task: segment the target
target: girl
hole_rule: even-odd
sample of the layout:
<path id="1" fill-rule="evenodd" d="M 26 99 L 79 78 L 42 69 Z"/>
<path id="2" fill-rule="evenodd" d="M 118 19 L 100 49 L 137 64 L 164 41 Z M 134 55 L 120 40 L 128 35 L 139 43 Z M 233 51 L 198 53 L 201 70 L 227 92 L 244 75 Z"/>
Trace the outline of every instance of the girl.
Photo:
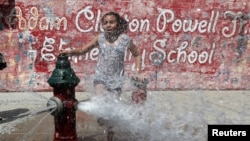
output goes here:
<path id="1" fill-rule="evenodd" d="M 127 48 L 132 54 L 135 58 L 136 74 L 138 78 L 141 70 L 141 55 L 130 37 L 126 33 L 128 24 L 126 20 L 121 17 L 118 13 L 113 12 L 109 12 L 104 15 L 101 20 L 102 21 L 102 25 L 104 32 L 100 34 L 87 44 L 84 47 L 69 51 L 63 50 L 60 52 L 70 55 L 77 55 L 84 54 L 89 51 L 96 46 L 99 47 L 99 53 L 98 60 L 95 73 L 94 82 L 95 91 L 97 95 L 98 95 L 104 92 L 104 90 L 108 91 L 108 94 L 112 93 L 117 98 L 119 98 L 122 91 L 121 90 L 123 84 L 124 68 L 124 59 Z M 111 126 L 109 128 L 107 137 L 108 141 L 112 141 L 114 133 Z M 104 123 L 105 119 L 99 117 L 98 121 L 100 125 Z"/>
<path id="2" fill-rule="evenodd" d="M 141 69 L 141 55 L 130 37 L 126 33 L 128 27 L 127 21 L 123 18 L 117 13 L 113 12 L 109 12 L 104 15 L 101 20 L 104 31 L 97 36 L 91 41 L 87 44 L 84 47 L 72 50 L 63 50 L 60 52 L 70 55 L 77 55 L 84 54 L 89 51 L 96 46 L 99 47 L 99 53 L 98 60 L 95 73 L 94 82 L 94 86 L 97 95 L 103 93 L 103 90 L 107 90 L 109 93 L 113 93 L 119 97 L 123 83 L 124 69 L 124 61 L 125 51 L 128 49 L 132 54 L 135 57 L 136 75 L 138 77 L 140 73 Z"/>

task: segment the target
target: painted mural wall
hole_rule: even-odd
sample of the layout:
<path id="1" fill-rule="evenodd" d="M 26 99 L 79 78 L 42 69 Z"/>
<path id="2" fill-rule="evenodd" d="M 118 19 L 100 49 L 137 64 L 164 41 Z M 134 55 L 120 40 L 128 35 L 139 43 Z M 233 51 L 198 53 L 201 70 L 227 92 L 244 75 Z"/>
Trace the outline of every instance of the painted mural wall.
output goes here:
<path id="1" fill-rule="evenodd" d="M 148 88 L 156 90 L 172 90 L 207 89 L 211 90 L 226 89 L 240 89 L 244 90 L 250 88 L 250 42 L 249 38 L 250 28 L 250 0 L 244 0 L 167 0 L 163 1 L 157 0 L 34 0 L 0 0 L 0 16 L 1 20 L 0 29 L 0 51 L 4 56 L 7 63 L 8 67 L 0 72 L 0 91 L 41 91 L 52 90 L 47 81 L 55 67 L 56 60 L 60 49 L 71 49 L 81 47 L 102 31 L 100 20 L 103 14 L 109 11 L 115 11 L 127 19 L 129 23 L 129 34 L 142 53 L 142 58 L 143 74 L 149 78 Z M 86 85 L 91 81 L 98 56 L 98 47 L 83 56 L 74 56 L 70 58 L 71 65 L 77 75 L 81 80 L 80 84 L 75 88 L 80 91 L 87 89 Z M 126 75 L 128 79 L 134 72 L 134 61 L 132 55 L 128 52 L 125 57 L 126 65 Z"/>

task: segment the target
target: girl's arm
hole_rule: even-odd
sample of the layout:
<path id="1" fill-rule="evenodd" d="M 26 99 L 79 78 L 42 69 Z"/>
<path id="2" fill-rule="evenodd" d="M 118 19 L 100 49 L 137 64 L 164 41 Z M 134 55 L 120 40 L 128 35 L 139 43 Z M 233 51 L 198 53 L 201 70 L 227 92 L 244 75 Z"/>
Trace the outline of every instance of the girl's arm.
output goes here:
<path id="1" fill-rule="evenodd" d="M 141 56 L 140 52 L 135 45 L 132 40 L 131 40 L 129 49 L 132 54 L 135 58 L 135 64 L 136 74 L 140 74 L 141 70 L 142 57 Z"/>
<path id="2" fill-rule="evenodd" d="M 61 50 L 60 53 L 70 55 L 79 55 L 84 54 L 91 50 L 92 49 L 96 46 L 98 45 L 98 40 L 99 36 L 96 36 L 96 37 L 91 40 L 91 41 L 81 48 L 79 48 L 71 50 Z"/>

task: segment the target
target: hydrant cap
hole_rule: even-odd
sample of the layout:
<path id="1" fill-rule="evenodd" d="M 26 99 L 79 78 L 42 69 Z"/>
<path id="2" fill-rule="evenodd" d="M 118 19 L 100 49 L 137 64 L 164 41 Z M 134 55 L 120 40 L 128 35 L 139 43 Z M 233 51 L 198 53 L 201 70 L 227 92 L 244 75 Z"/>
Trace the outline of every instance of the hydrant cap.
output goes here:
<path id="1" fill-rule="evenodd" d="M 74 70 L 71 68 L 70 63 L 68 59 L 68 56 L 64 55 L 59 55 L 55 70 L 53 71 L 51 76 L 48 80 L 49 85 L 52 87 L 60 87 L 62 88 L 66 86 L 67 87 L 73 87 L 77 85 L 80 81 L 80 80 L 75 74 Z"/>
<path id="2" fill-rule="evenodd" d="M 56 65 L 56 69 L 64 69 L 71 68 L 70 62 L 68 60 L 68 56 L 65 54 L 60 54 L 58 57 L 58 59 Z"/>

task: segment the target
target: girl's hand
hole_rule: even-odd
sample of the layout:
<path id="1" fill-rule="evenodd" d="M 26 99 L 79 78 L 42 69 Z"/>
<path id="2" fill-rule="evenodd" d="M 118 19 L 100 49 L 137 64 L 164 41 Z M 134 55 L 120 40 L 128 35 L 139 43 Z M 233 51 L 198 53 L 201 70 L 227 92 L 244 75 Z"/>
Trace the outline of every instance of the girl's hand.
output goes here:
<path id="1" fill-rule="evenodd" d="M 148 81 L 148 80 L 145 75 L 144 75 L 140 73 L 136 73 L 133 77 L 132 75 L 132 79 L 136 80 L 134 81 L 143 82 L 141 83 Z"/>
<path id="2" fill-rule="evenodd" d="M 60 51 L 59 49 L 59 54 L 69 54 L 68 50 L 62 49 Z"/>
<path id="3" fill-rule="evenodd" d="M 147 85 L 149 81 L 147 81 L 149 80 L 141 75 L 139 76 L 134 75 L 136 76 L 132 76 L 131 81 L 132 85 L 142 90 L 146 90 L 147 89 Z"/>

